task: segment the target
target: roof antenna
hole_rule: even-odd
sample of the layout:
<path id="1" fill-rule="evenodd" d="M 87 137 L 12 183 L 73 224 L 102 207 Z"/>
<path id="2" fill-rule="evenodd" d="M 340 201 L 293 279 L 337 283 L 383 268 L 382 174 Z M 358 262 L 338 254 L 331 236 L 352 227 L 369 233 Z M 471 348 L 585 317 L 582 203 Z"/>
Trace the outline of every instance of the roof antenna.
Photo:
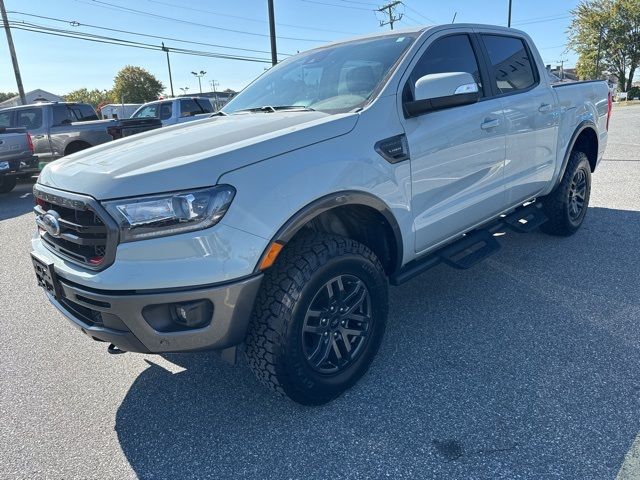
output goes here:
<path id="1" fill-rule="evenodd" d="M 452 24 L 456 22 L 455 21 L 457 16 L 457 10 L 454 14 L 453 18 L 451 22 Z"/>

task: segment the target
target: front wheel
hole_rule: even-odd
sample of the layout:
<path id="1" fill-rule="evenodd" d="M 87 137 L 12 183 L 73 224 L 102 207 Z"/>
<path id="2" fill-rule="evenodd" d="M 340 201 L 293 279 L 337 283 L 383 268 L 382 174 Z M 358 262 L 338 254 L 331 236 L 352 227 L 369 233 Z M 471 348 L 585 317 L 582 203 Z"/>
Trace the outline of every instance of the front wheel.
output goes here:
<path id="1" fill-rule="evenodd" d="M 0 176 L 0 193 L 7 193 L 13 190 L 15 187 L 17 183 L 17 178 L 14 176 Z"/>
<path id="2" fill-rule="evenodd" d="M 275 265 L 267 271 L 253 314 L 246 342 L 246 355 L 250 367 L 259 379 L 273 390 L 286 395 L 298 403 L 309 405 L 323 404 L 333 399 L 352 386 L 367 370 L 379 347 L 385 328 L 388 306 L 387 280 L 383 268 L 375 255 L 365 246 L 351 239 L 325 234 L 313 234 L 294 241 L 285 248 Z"/>
<path id="3" fill-rule="evenodd" d="M 578 230 L 583 222 L 587 212 L 591 188 L 591 170 L 587 155 L 583 152 L 573 151 L 570 156 L 563 178 L 556 188 L 547 196 L 541 199 L 543 210 L 549 220 L 539 228 L 544 232 L 552 235 L 563 236 L 570 236 Z"/>

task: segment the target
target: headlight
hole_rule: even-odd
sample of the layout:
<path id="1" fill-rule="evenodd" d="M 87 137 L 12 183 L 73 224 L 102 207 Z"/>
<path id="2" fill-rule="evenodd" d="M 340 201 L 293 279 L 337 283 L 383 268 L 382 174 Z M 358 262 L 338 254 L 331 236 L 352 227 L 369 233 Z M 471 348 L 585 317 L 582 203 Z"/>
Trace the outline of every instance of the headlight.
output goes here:
<path id="1" fill-rule="evenodd" d="M 227 184 L 214 187 L 184 192 L 180 192 L 103 202 L 104 207 L 120 226 L 121 242 L 171 235 L 207 228 L 219 222 L 228 209 L 235 194 L 235 189 Z"/>

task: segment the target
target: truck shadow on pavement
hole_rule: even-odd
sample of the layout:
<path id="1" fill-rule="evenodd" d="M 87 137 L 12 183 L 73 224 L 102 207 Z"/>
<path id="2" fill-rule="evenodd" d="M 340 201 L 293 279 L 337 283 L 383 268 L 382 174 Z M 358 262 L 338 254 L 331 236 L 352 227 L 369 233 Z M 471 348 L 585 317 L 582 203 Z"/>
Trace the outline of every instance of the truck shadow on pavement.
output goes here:
<path id="1" fill-rule="evenodd" d="M 306 408 L 273 395 L 257 383 L 245 366 L 228 366 L 211 353 L 165 355 L 165 359 L 185 369 L 177 374 L 153 363 L 136 379 L 118 410 L 115 427 L 122 448 L 132 468 L 140 478 L 513 478 L 614 478 L 640 428 L 640 304 L 640 212 L 591 207 L 582 230 L 570 238 L 552 238 L 539 233 L 526 235 L 508 234 L 501 251 L 483 264 L 465 272 L 439 267 L 390 292 L 391 305 L 386 337 L 371 370 L 356 387 L 326 407 Z"/>
<path id="2" fill-rule="evenodd" d="M 34 182 L 32 181 L 21 181 L 11 192 L 5 193 L 0 193 L 0 221 L 20 216 L 32 211 L 34 204 L 32 191 Z"/>

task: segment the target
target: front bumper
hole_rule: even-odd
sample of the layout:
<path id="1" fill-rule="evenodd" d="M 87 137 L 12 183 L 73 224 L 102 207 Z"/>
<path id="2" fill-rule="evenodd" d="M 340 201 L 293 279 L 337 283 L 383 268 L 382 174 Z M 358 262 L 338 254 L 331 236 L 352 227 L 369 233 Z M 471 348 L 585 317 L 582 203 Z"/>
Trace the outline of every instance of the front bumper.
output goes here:
<path id="1" fill-rule="evenodd" d="M 262 274 L 233 282 L 185 289 L 172 289 L 157 291 L 110 291 L 89 289 L 57 276 L 58 289 L 55 296 L 50 292 L 46 293 L 51 303 L 67 317 L 73 325 L 95 340 L 109 342 L 126 351 L 145 353 L 158 353 L 192 351 L 212 349 L 220 350 L 234 346 L 244 341 L 252 309 L 262 278 Z M 164 305 L 194 301 L 203 299 L 212 302 L 213 312 L 210 322 L 203 327 L 188 329 L 182 326 L 158 330 L 151 325 L 171 325 L 161 316 L 169 314 Z"/>

